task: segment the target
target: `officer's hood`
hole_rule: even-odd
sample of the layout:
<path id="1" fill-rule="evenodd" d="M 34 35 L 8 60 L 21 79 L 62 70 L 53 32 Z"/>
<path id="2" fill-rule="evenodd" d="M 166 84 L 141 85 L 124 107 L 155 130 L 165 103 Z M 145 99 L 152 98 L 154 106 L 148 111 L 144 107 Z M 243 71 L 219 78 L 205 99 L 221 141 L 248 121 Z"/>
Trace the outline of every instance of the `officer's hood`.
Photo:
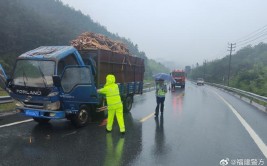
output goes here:
<path id="1" fill-rule="evenodd" d="M 107 74 L 106 81 L 106 85 L 105 83 L 106 87 L 108 85 L 110 85 L 115 83 L 115 76 L 110 74 L 108 76 Z"/>

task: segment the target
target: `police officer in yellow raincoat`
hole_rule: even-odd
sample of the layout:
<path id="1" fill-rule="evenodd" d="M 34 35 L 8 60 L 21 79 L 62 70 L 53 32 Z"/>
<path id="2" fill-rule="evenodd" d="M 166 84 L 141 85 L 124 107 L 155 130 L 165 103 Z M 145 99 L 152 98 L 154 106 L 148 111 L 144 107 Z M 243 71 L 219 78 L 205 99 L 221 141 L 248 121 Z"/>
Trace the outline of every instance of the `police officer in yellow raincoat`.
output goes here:
<path id="1" fill-rule="evenodd" d="M 125 132 L 125 128 L 123 114 L 123 106 L 121 100 L 120 94 L 118 86 L 115 82 L 115 76 L 111 74 L 108 74 L 106 78 L 106 83 L 103 88 L 102 88 L 98 90 L 98 93 L 105 94 L 106 96 L 107 103 L 108 109 L 108 118 L 107 122 L 106 131 L 108 132 L 112 131 L 112 130 L 113 123 L 114 119 L 115 114 L 119 125 L 120 131 L 123 135 Z"/>

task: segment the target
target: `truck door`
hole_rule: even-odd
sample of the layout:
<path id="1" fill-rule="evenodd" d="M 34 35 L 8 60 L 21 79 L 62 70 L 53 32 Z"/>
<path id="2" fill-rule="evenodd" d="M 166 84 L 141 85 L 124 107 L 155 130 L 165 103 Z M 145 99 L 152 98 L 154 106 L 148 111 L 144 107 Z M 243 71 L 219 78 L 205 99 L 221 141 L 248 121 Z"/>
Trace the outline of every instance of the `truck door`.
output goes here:
<path id="1" fill-rule="evenodd" d="M 1 63 L 0 66 L 0 86 L 4 91 L 6 88 L 7 77 L 4 70 L 4 68 L 3 70 Z"/>
<path id="2" fill-rule="evenodd" d="M 63 98 L 64 104 L 66 107 L 71 109 L 72 110 L 77 110 L 81 104 L 97 104 L 98 102 L 98 97 L 97 90 L 95 86 L 94 80 L 91 69 L 89 66 L 67 66 L 62 73 L 61 82 L 62 91 L 65 92 L 60 96 Z"/>

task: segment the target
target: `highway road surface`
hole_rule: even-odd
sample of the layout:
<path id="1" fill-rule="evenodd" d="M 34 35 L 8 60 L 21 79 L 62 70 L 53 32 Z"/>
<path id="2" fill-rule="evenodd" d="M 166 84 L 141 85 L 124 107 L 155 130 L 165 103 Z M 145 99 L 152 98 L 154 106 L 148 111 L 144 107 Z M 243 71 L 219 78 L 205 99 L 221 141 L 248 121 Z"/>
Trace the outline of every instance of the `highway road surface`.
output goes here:
<path id="1" fill-rule="evenodd" d="M 94 122 L 83 128 L 75 129 L 68 120 L 53 120 L 47 125 L 39 125 L 31 119 L 16 114 L 0 117 L 0 166 L 11 166 L 15 165 L 24 166 L 35 165 L 62 166 L 75 165 L 80 166 L 84 165 L 89 166 L 122 166 L 126 165 L 133 166 L 186 166 L 255 165 L 267 165 L 267 129 L 267 114 L 261 111 L 228 93 L 207 85 L 199 86 L 187 81 L 185 89 L 181 89 L 177 87 L 175 92 L 169 92 L 166 94 L 164 114 L 155 119 L 154 112 L 156 104 L 155 95 L 155 91 L 148 92 L 134 98 L 134 102 L 131 113 L 125 114 L 126 134 L 121 137 L 116 120 L 112 133 L 105 133 L 105 126 L 101 126 L 101 122 Z"/>

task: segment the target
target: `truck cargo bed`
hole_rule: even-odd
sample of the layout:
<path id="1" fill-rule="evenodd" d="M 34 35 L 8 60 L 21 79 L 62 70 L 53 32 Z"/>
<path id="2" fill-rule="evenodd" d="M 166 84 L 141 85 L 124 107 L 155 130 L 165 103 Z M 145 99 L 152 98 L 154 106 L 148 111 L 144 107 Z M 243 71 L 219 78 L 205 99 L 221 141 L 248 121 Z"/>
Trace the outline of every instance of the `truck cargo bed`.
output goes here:
<path id="1" fill-rule="evenodd" d="M 93 49 L 89 50 L 78 50 L 81 55 L 85 63 L 89 61 L 90 57 L 91 58 L 95 61 L 96 69 L 96 84 L 98 88 L 103 86 L 104 85 L 106 81 L 106 75 L 111 74 L 115 75 L 116 79 L 116 83 L 123 84 L 128 84 L 128 85 L 126 85 L 125 89 L 135 89 L 137 85 L 135 85 L 139 82 L 143 82 L 144 74 L 144 61 L 142 58 L 131 56 L 127 54 L 121 54 L 106 50 L 98 49 Z M 130 84 L 130 86 L 128 83 L 136 83 L 134 84 Z M 90 64 L 85 64 L 88 65 Z"/>

